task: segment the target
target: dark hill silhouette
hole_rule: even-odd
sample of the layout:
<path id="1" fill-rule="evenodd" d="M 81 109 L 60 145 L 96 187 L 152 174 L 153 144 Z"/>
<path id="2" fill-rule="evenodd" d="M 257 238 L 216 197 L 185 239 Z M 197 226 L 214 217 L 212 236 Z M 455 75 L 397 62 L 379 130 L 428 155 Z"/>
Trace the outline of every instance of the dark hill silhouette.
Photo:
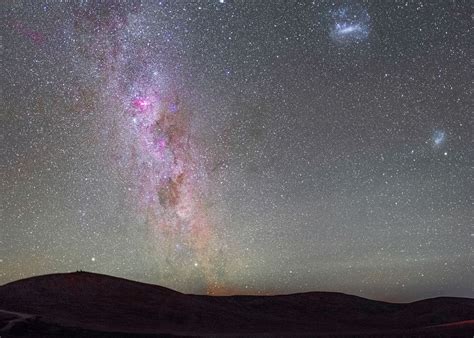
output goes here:
<path id="1" fill-rule="evenodd" d="M 429 299 L 405 304 L 381 302 L 340 293 L 318 292 L 271 296 L 232 296 L 218 297 L 184 294 L 162 287 L 99 274 L 78 272 L 74 273 L 46 275 L 21 280 L 0 286 L 0 335 L 42 336 L 47 335 L 96 337 L 101 336 L 117 337 L 140 336 L 243 336 L 247 337 L 264 336 L 351 336 L 392 337 L 406 335 L 421 337 L 442 336 L 472 337 L 474 330 L 474 299 L 445 297 Z"/>

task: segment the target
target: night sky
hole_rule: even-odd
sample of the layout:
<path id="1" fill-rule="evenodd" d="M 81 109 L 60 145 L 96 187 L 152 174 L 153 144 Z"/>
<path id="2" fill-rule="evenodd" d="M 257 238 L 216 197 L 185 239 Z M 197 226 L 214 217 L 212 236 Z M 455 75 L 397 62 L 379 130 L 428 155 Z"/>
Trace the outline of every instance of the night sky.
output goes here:
<path id="1" fill-rule="evenodd" d="M 473 297 L 474 273 L 473 184 L 472 9 L 468 1 L 346 1 L 342 2 L 258 1 L 42 1 L 2 0 L 1 50 L 2 54 L 0 268 L 0 284 L 34 275 L 81 270 L 98 272 L 166 286 L 181 292 L 207 294 L 268 294 L 313 291 L 337 291 L 380 300 L 407 301 L 444 295 Z"/>

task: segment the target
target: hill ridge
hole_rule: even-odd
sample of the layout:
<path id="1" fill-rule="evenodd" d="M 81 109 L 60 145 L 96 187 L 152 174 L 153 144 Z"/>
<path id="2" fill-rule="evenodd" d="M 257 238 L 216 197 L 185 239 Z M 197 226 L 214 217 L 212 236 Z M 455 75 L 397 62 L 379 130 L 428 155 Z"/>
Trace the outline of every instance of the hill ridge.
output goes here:
<path id="1" fill-rule="evenodd" d="M 341 293 L 323 291 L 265 296 L 214 296 L 185 294 L 165 287 L 92 272 L 79 271 L 67 273 L 57 273 L 26 278 L 0 286 L 0 308 L 5 318 L 3 324 L 0 316 L 0 326 L 12 331 L 23 328 L 23 332 L 60 332 L 66 335 L 90 335 L 94 332 L 111 332 L 123 334 L 139 334 L 218 335 L 240 334 L 245 335 L 275 334 L 300 335 L 320 333 L 332 335 L 394 333 L 401 332 L 406 334 L 437 331 L 462 332 L 474 332 L 474 308 L 474 299 L 453 297 L 438 297 L 407 303 L 389 303 Z M 22 318 L 12 319 L 13 313 L 20 313 Z M 10 325 L 13 319 L 15 325 Z"/>

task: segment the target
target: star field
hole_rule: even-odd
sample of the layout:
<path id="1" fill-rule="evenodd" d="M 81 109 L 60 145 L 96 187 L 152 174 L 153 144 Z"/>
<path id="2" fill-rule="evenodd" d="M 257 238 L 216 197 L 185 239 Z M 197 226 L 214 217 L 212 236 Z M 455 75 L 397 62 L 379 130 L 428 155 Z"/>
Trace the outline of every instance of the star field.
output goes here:
<path id="1" fill-rule="evenodd" d="M 469 2 L 355 1 L 330 2 L 308 1 L 82 1 L 58 2 L 14 0 L 2 2 L 2 128 L 0 242 L 0 283 L 45 273 L 81 270 L 94 271 L 162 285 L 184 292 L 216 294 L 267 294 L 312 291 L 338 291 L 381 300 L 404 301 L 444 295 L 474 297 L 472 186 L 473 144 L 470 38 L 472 23 Z"/>

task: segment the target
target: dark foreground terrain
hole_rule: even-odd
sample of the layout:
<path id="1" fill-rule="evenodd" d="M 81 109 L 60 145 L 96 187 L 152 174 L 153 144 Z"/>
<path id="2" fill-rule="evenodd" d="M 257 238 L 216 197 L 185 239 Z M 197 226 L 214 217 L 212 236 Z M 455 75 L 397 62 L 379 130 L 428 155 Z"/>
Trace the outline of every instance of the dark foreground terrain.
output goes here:
<path id="1" fill-rule="evenodd" d="M 406 304 L 398 304 L 375 301 L 339 293 L 317 292 L 276 296 L 241 296 L 215 297 L 183 294 L 166 288 L 98 274 L 79 272 L 77 273 L 46 275 L 17 281 L 0 287 L 0 337 L 20 336 L 27 337 L 55 336 L 70 337 L 160 337 L 193 336 L 220 337 L 224 336 L 255 337 L 298 336 L 319 337 L 474 337 L 474 299 L 458 298 L 434 298 Z"/>

